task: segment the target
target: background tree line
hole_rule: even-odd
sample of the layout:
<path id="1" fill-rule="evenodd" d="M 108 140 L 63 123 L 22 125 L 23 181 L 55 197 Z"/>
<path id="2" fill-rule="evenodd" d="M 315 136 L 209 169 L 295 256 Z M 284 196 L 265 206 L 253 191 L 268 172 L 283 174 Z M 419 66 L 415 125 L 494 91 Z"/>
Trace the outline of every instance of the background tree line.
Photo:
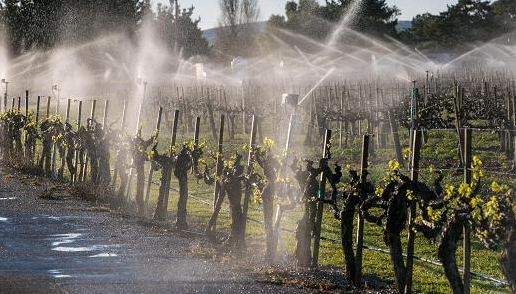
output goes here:
<path id="1" fill-rule="evenodd" d="M 60 45 L 72 45 L 86 42 L 108 33 L 120 33 L 136 40 L 144 22 L 151 22 L 158 38 L 171 50 L 181 51 L 184 57 L 210 54 L 213 48 L 221 60 L 239 56 L 251 56 L 259 53 L 267 39 L 266 35 L 258 33 L 255 23 L 260 17 L 259 0 L 218 0 L 221 12 L 214 48 L 203 38 L 199 25 L 200 19 L 193 19 L 194 7 L 183 9 L 176 0 L 170 0 L 169 5 L 159 5 L 154 10 L 149 0 L 0 0 L 0 33 L 11 54 L 15 56 L 31 50 L 48 50 Z M 389 36 L 422 50 L 437 52 L 453 49 L 459 52 L 470 48 L 471 44 L 485 42 L 516 30 L 516 0 L 498 0 L 492 3 L 481 0 L 461 0 L 455 5 L 449 5 L 446 10 L 436 15 L 428 13 L 416 16 L 412 21 L 412 28 L 402 31 L 396 30 L 400 11 L 396 6 L 389 6 L 385 0 L 365 0 L 360 10 L 356 12 L 350 24 L 355 31 L 380 38 Z M 271 15 L 267 23 L 269 28 L 279 28 L 292 31 L 320 40 L 328 38 L 335 25 L 350 8 L 354 0 L 327 0 L 322 5 L 316 0 L 287 1 L 284 15 Z"/>
<path id="2" fill-rule="evenodd" d="M 183 49 L 183 56 L 188 57 L 200 54 L 208 54 L 210 49 L 206 40 L 202 38 L 202 33 L 199 27 L 200 19 L 193 19 L 194 6 L 183 10 L 176 1 L 170 0 L 170 6 L 158 5 L 155 11 L 151 6 L 150 0 L 0 0 L 0 22 L 5 41 L 11 55 L 16 56 L 31 50 L 48 50 L 60 45 L 72 45 L 87 42 L 106 34 L 122 34 L 136 41 L 144 21 L 149 22 L 155 27 L 162 42 L 172 49 L 177 50 Z"/>
<path id="3" fill-rule="evenodd" d="M 412 21 L 412 28 L 404 31 L 397 31 L 398 17 L 401 11 L 395 6 L 389 6 L 385 0 L 365 0 L 360 11 L 351 23 L 351 28 L 359 32 L 369 35 L 382 38 L 388 36 L 396 38 L 407 44 L 416 46 L 420 49 L 439 51 L 454 49 L 459 51 L 469 48 L 470 44 L 475 43 L 485 42 L 501 36 L 516 29 L 516 0 L 498 0 L 492 3 L 481 0 L 459 0 L 457 5 L 448 5 L 447 10 L 435 15 L 428 13 L 415 16 Z M 315 0 L 287 1 L 285 8 L 286 17 L 281 15 L 272 15 L 267 23 L 272 28 L 281 28 L 291 30 L 318 39 L 325 39 L 344 14 L 349 10 L 353 0 L 326 0 L 325 4 L 321 5 Z"/>

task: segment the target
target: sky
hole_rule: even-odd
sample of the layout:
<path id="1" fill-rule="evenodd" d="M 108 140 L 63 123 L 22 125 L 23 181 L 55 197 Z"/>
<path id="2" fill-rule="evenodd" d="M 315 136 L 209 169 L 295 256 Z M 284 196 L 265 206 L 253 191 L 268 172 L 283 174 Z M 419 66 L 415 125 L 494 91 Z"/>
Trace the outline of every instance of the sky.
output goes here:
<path id="1" fill-rule="evenodd" d="M 459 0 L 387 0 L 388 5 L 396 5 L 399 9 L 400 7 L 402 15 L 397 19 L 402 20 L 412 20 L 412 18 L 418 14 L 429 12 L 435 14 L 447 9 L 447 5 L 456 4 Z M 202 29 L 209 29 L 217 26 L 219 14 L 218 0 L 179 0 L 180 5 L 184 8 L 189 7 L 193 5 L 195 8 L 194 13 L 196 17 L 201 17 L 201 21 L 200 25 Z M 267 20 L 271 14 L 284 14 L 284 8 L 287 0 L 259 0 L 261 11 L 261 20 Z M 159 3 L 169 4 L 169 0 L 153 0 L 154 3 Z M 320 3 L 324 3 L 324 0 L 319 0 Z"/>

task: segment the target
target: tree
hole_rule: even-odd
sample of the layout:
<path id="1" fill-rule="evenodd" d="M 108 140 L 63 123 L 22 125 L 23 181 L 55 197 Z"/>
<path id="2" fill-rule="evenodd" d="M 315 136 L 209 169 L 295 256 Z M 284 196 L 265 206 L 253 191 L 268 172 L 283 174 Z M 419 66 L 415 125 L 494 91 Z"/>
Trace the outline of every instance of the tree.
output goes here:
<path id="1" fill-rule="evenodd" d="M 509 32 L 516 29 L 516 1 L 512 0 L 499 0 L 491 4 L 494 10 L 496 23 L 500 27 L 502 32 Z"/>
<path id="2" fill-rule="evenodd" d="M 397 32 L 396 27 L 398 23 L 397 17 L 400 15 L 400 10 L 395 6 L 388 6 L 385 0 L 364 0 L 357 15 L 352 28 L 357 31 L 365 33 L 372 36 L 381 37 L 385 35 L 396 36 Z M 350 10 L 351 6 L 355 0 L 326 0 L 326 5 L 323 9 L 322 15 L 326 19 L 333 22 L 337 22 Z"/>
<path id="3" fill-rule="evenodd" d="M 192 19 L 194 8 L 193 6 L 187 9 L 180 9 L 180 5 L 175 1 L 175 5 L 166 6 L 158 5 L 157 12 L 154 20 L 158 37 L 164 42 L 169 49 L 178 51 L 181 49 L 184 58 L 188 58 L 192 56 L 209 54 L 210 49 L 207 40 L 203 38 L 199 25 L 201 19 Z"/>
<path id="4" fill-rule="evenodd" d="M 450 5 L 446 11 L 442 12 L 438 15 L 425 14 L 416 16 L 413 20 L 413 27 L 403 36 L 405 41 L 416 45 L 422 49 L 440 50 L 457 49 L 458 51 L 469 50 L 471 43 L 486 42 L 494 38 L 501 32 L 500 27 L 497 23 L 494 7 L 488 1 L 474 0 L 461 0 L 455 5 Z"/>
<path id="5" fill-rule="evenodd" d="M 12 54 L 17 55 L 32 49 L 43 50 L 48 50 L 59 44 L 75 44 L 85 42 L 107 33 L 120 33 L 131 36 L 135 33 L 141 18 L 142 0 L 85 0 L 81 1 L 69 0 L 3 0 L 3 16 L 9 47 Z"/>
<path id="6" fill-rule="evenodd" d="M 299 0 L 299 2 L 291 1 L 286 4 L 285 10 L 287 18 L 286 20 L 280 16 L 274 15 L 269 19 L 269 26 L 276 27 L 286 28 L 303 34 L 315 39 L 326 39 L 334 27 L 349 10 L 354 2 L 354 0 L 326 0 L 325 6 L 321 6 L 316 0 Z M 383 35 L 387 35 L 396 36 L 397 17 L 400 11 L 395 6 L 391 7 L 387 5 L 385 0 L 364 0 L 362 4 L 353 27 L 354 30 L 372 35 L 383 37 Z"/>
<path id="7" fill-rule="evenodd" d="M 219 21 L 220 28 L 217 30 L 216 47 L 218 47 L 220 51 L 224 52 L 233 57 L 250 55 L 255 39 L 255 24 L 259 18 L 260 12 L 258 0 L 219 0 L 219 4 L 221 11 L 221 15 Z"/>

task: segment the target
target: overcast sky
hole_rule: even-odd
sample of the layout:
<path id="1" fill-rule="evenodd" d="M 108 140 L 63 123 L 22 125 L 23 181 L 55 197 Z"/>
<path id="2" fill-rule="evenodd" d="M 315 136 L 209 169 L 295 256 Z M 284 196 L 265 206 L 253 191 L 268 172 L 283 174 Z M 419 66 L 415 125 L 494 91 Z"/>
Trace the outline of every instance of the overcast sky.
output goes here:
<path id="1" fill-rule="evenodd" d="M 401 9 L 402 15 L 398 18 L 401 20 L 410 20 L 416 15 L 426 12 L 437 13 L 446 9 L 448 4 L 456 4 L 459 0 L 386 0 L 391 5 L 395 5 Z M 201 17 L 201 25 L 202 29 L 206 29 L 216 27 L 219 14 L 218 0 L 179 0 L 180 5 L 184 8 L 193 5 L 195 8 L 195 17 Z M 261 20 L 267 20 L 271 14 L 284 14 L 284 9 L 286 0 L 259 0 L 261 11 Z M 160 2 L 165 4 L 169 4 L 169 0 L 153 0 L 153 2 Z M 324 3 L 324 0 L 319 0 L 320 3 Z"/>

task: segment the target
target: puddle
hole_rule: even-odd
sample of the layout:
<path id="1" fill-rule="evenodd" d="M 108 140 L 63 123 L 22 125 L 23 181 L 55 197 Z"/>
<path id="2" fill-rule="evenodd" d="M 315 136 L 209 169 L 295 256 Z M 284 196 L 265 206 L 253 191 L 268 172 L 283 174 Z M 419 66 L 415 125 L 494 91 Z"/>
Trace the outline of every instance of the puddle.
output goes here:
<path id="1" fill-rule="evenodd" d="M 83 252 L 98 251 L 106 248 L 113 247 L 119 247 L 119 245 L 91 245 L 93 246 L 81 247 L 76 247 L 60 246 L 52 248 L 53 251 L 68 252 Z"/>
<path id="2" fill-rule="evenodd" d="M 84 252 L 93 251 L 98 250 L 92 247 L 72 247 L 58 246 L 60 247 L 56 247 L 52 248 L 53 251 L 68 252 Z"/>
<path id="3" fill-rule="evenodd" d="M 52 246 L 58 246 L 64 244 L 69 244 L 75 242 L 77 238 L 78 238 L 83 235 L 79 233 L 70 233 L 68 234 L 59 234 L 53 235 L 51 236 L 57 239 L 57 240 L 53 242 L 52 241 Z"/>
<path id="4" fill-rule="evenodd" d="M 68 278 L 72 277 L 71 275 L 67 275 L 62 273 L 62 270 L 56 269 L 52 270 L 49 270 L 47 271 L 49 275 L 55 278 Z"/>
<path id="5" fill-rule="evenodd" d="M 15 200 L 19 198 L 15 197 L 0 197 L 0 201 L 7 200 Z"/>
<path id="6" fill-rule="evenodd" d="M 0 222 L 7 222 L 8 220 L 8 218 L 2 217 L 0 217 Z"/>
<path id="7" fill-rule="evenodd" d="M 102 253 L 98 254 L 89 256 L 90 258 L 94 258 L 111 257 L 117 257 L 118 255 L 114 253 Z"/>

